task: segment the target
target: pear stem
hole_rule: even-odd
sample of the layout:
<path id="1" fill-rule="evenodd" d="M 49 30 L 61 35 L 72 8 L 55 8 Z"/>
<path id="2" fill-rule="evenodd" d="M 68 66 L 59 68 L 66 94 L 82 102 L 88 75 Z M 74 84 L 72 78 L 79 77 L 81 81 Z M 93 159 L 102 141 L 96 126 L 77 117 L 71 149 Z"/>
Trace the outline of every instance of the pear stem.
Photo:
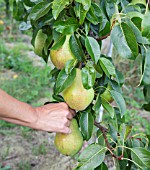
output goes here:
<path id="1" fill-rule="evenodd" d="M 103 135 L 106 145 L 112 156 L 113 157 L 118 160 L 122 160 L 123 156 L 123 154 L 119 156 L 118 156 L 113 153 L 113 149 L 111 145 L 109 144 L 106 133 L 108 132 L 108 129 L 104 127 L 94 120 L 94 125 L 100 129 Z"/>
<path id="2" fill-rule="evenodd" d="M 81 69 L 82 67 L 82 62 L 80 62 L 78 68 Z"/>

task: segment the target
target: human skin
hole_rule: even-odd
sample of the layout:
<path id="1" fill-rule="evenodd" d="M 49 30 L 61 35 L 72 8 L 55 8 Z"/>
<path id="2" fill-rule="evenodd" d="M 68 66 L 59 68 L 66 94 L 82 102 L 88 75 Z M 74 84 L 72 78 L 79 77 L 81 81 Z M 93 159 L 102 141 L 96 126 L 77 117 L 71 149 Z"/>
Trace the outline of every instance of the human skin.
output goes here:
<path id="1" fill-rule="evenodd" d="M 75 114 L 75 111 L 69 108 L 67 104 L 63 102 L 59 103 L 51 103 L 46 105 L 40 106 L 35 108 L 28 104 L 20 101 L 14 98 L 2 90 L 0 88 L 0 119 L 3 120 L 16 124 L 29 127 L 34 129 L 39 130 L 50 132 L 57 132 L 66 133 L 66 134 L 71 132 L 70 127 L 69 129 L 71 119 L 72 119 Z"/>

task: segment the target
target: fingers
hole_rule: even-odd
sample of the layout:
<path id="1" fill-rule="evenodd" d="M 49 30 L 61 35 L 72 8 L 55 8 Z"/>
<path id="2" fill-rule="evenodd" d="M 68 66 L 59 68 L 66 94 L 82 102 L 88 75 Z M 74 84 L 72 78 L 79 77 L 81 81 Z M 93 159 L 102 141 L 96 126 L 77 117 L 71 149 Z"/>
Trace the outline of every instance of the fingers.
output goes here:
<path id="1" fill-rule="evenodd" d="M 70 108 L 69 109 L 69 110 L 73 116 L 73 118 L 76 114 L 76 111 Z"/>
<path id="2" fill-rule="evenodd" d="M 66 134 L 70 134 L 71 133 L 71 129 L 68 127 L 66 127 L 60 132 Z"/>
<path id="3" fill-rule="evenodd" d="M 76 115 L 76 114 L 75 110 L 71 109 L 67 104 L 68 103 L 63 102 L 61 103 L 60 103 L 63 107 L 69 111 L 69 114 L 70 112 L 72 116 L 71 117 L 68 113 L 68 118 L 71 119 Z"/>

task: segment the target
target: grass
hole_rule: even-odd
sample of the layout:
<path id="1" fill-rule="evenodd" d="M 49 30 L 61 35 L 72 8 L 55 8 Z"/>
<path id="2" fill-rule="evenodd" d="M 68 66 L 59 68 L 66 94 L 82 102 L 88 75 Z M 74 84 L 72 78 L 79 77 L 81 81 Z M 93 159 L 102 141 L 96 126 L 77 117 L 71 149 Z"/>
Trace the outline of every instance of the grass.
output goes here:
<path id="1" fill-rule="evenodd" d="M 12 74 L 11 78 L 7 79 L 7 74 L 1 74 L 0 81 L 0 88 L 2 89 L 12 96 L 22 101 L 30 104 L 34 106 L 38 106 L 42 104 L 37 101 L 42 98 L 46 98 L 51 99 L 51 96 L 50 91 L 51 85 L 49 81 L 49 76 L 50 68 L 49 66 L 45 64 L 46 65 L 40 67 L 38 66 L 34 66 L 33 62 L 32 57 L 27 55 L 28 53 L 26 52 L 33 50 L 32 47 L 23 42 L 20 42 L 12 43 L 10 48 L 4 39 L 0 41 L 0 72 L 5 72 L 10 71 Z M 12 128 L 17 125 L 15 125 L 2 121 L 0 121 L 0 127 L 6 128 Z"/>
<path id="2" fill-rule="evenodd" d="M 21 160 L 18 164 L 18 166 L 19 170 L 30 170 L 31 168 L 30 162 L 28 161 Z"/>
<path id="3" fill-rule="evenodd" d="M 38 146 L 36 146 L 32 149 L 32 153 L 37 156 L 38 155 L 46 155 L 47 153 L 47 148 L 46 143 L 42 143 Z"/>

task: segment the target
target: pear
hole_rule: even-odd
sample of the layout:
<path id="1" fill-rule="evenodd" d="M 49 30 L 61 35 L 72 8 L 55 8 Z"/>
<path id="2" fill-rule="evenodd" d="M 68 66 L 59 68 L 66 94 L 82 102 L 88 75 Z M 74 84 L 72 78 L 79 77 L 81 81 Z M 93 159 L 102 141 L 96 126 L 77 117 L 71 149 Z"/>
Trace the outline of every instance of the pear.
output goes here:
<path id="1" fill-rule="evenodd" d="M 65 65 L 68 60 L 73 59 L 74 59 L 74 57 L 71 51 L 69 43 L 70 37 L 72 35 L 68 35 L 67 34 L 66 39 L 64 43 L 60 49 L 56 50 L 51 50 L 50 53 L 50 57 L 53 64 L 56 68 L 60 69 L 64 68 Z"/>
<path id="2" fill-rule="evenodd" d="M 67 156 L 73 156 L 77 153 L 78 153 L 81 148 L 83 144 L 83 138 L 81 132 L 79 131 L 78 124 L 75 118 L 74 117 L 71 121 L 71 125 L 70 126 L 71 132 L 70 134 L 56 133 L 55 140 L 54 139 L 54 144 L 58 151 L 63 154 Z"/>
<path id="3" fill-rule="evenodd" d="M 108 84 L 106 90 L 105 89 L 104 93 L 101 94 L 102 101 L 103 100 L 105 100 L 110 103 L 114 100 L 113 99 L 110 93 L 110 90 L 112 90 L 112 88 L 110 84 Z"/>
<path id="4" fill-rule="evenodd" d="M 42 56 L 42 53 L 46 39 L 47 39 L 47 35 L 41 31 L 43 30 L 41 29 L 40 29 L 37 34 L 35 38 L 34 45 L 34 51 L 38 56 Z"/>
<path id="5" fill-rule="evenodd" d="M 92 101 L 94 97 L 94 92 L 93 88 L 92 88 L 88 90 L 83 87 L 81 75 L 81 70 L 77 68 L 76 69 L 76 76 L 73 82 L 68 88 L 63 91 L 63 95 L 64 99 L 69 106 L 70 108 L 80 111 L 86 109 L 88 106 Z"/>

